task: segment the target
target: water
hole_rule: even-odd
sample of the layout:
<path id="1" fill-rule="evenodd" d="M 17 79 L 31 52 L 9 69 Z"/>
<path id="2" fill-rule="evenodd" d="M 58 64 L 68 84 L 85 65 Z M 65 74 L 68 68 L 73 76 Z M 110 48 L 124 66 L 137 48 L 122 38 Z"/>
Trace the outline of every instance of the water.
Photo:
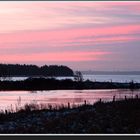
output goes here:
<path id="1" fill-rule="evenodd" d="M 140 83 L 140 75 L 97 75 L 85 74 L 87 75 L 83 75 L 84 80 L 87 80 L 88 79 L 92 81 L 106 82 L 110 81 L 115 82 L 121 82 L 122 83 L 127 82 L 131 82 L 133 80 L 135 82 Z"/>
<path id="2" fill-rule="evenodd" d="M 94 104 L 92 103 L 94 103 L 100 99 L 100 98 L 105 101 L 111 101 L 114 95 L 116 98 L 117 99 L 121 99 L 125 97 L 125 94 L 127 97 L 131 97 L 136 95 L 136 94 L 140 95 L 140 90 L 135 91 L 133 92 L 129 90 L 125 90 L 119 89 L 120 90 L 115 89 L 117 90 L 61 90 L 41 91 L 0 91 L 0 110 L 2 110 L 14 108 L 15 110 L 16 106 L 21 106 L 21 107 L 28 103 L 29 104 L 33 103 L 38 104 L 47 104 L 58 105 L 65 104 L 67 105 L 69 101 L 71 105 L 72 104 L 76 104 L 75 105 L 79 104 L 83 104 L 85 99 L 88 103 Z M 119 82 L 128 82 L 132 81 L 140 83 L 140 75 L 89 75 L 85 74 L 87 75 L 83 75 L 84 80 L 98 81 L 102 82 L 106 81 Z M 24 80 L 28 78 L 29 77 L 13 77 L 9 79 L 6 80 L 11 80 L 15 81 Z M 70 79 L 74 80 L 74 77 L 56 77 L 56 79 L 60 79 L 58 80 L 65 79 Z"/>
<path id="3" fill-rule="evenodd" d="M 22 81 L 27 79 L 28 78 L 30 77 L 9 77 L 11 78 L 0 79 L 2 80 L 15 81 Z M 72 77 L 45 77 L 48 78 L 55 78 L 59 80 L 69 79 L 74 80 L 74 77 L 70 76 Z"/>
<path id="4" fill-rule="evenodd" d="M 92 104 L 99 100 L 100 98 L 104 101 L 111 101 L 114 95 L 116 98 L 117 99 L 121 99 L 125 97 L 126 95 L 129 99 L 131 97 L 135 97 L 137 93 L 140 97 L 140 90 L 132 91 L 125 89 L 114 89 L 112 90 L 60 90 L 42 91 L 0 91 L 0 110 L 11 109 L 11 108 L 15 109 L 17 105 L 18 106 L 23 107 L 24 105 L 28 103 L 29 104 L 33 103 L 38 104 L 51 104 L 55 106 L 62 105 L 62 104 L 67 105 L 68 103 L 68 101 L 71 105 L 75 104 L 75 105 L 79 104 L 83 104 L 85 99 L 88 103 Z"/>
<path id="5" fill-rule="evenodd" d="M 107 81 L 111 82 L 109 81 L 116 82 L 120 82 L 122 83 L 127 82 L 131 82 L 133 80 L 135 82 L 140 83 L 140 75 L 96 75 L 88 74 L 84 74 L 83 77 L 84 81 L 87 80 L 95 81 L 104 82 L 109 82 Z M 24 80 L 28 78 L 29 77 L 12 77 L 9 79 L 8 80 L 18 81 L 21 80 Z M 68 79 L 74 80 L 74 77 L 54 77 L 59 80 Z"/>

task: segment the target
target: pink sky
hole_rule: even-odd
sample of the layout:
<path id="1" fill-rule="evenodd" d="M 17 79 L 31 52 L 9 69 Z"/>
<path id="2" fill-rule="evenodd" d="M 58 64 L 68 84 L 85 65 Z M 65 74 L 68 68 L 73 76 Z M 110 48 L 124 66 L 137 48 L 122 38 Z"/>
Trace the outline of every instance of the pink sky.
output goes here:
<path id="1" fill-rule="evenodd" d="M 140 53 L 140 2 L 85 2 L 80 1 L 78 2 L 55 2 L 48 1 L 42 2 L 24 1 L 20 2 L 16 1 L 10 2 L 1 1 L 0 4 L 0 63 L 16 63 L 23 64 L 23 63 L 40 65 L 51 64 L 66 65 L 75 70 L 140 70 L 139 60 L 140 58 L 139 51 Z"/>

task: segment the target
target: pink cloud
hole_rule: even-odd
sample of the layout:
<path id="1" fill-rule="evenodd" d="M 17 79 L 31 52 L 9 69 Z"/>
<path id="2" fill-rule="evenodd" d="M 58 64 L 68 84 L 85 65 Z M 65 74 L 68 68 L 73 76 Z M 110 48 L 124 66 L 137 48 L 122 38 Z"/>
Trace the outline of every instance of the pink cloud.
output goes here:
<path id="1" fill-rule="evenodd" d="M 36 31 L 18 32 L 14 33 L 0 34 L 0 39 L 1 37 L 0 43 L 14 43 L 31 42 L 36 42 L 40 41 L 40 42 L 44 41 L 51 44 L 52 43 L 56 43 L 56 45 L 60 43 L 58 42 L 64 42 L 71 41 L 73 42 L 77 40 L 77 38 L 82 38 L 85 36 L 86 38 L 89 37 L 93 36 L 93 41 L 95 35 L 95 40 L 96 42 L 96 37 L 100 36 L 113 35 L 136 34 L 134 33 L 140 32 L 140 25 L 138 24 L 135 25 L 128 25 L 116 26 L 97 28 L 82 28 L 64 30 L 48 31 Z M 116 40 L 120 39 L 118 38 L 116 37 Z M 122 37 L 125 38 L 127 37 Z M 115 38 L 114 39 L 115 41 Z"/>
<path id="2" fill-rule="evenodd" d="M 101 59 L 104 55 L 107 55 L 111 53 L 109 52 L 62 52 L 56 53 L 57 52 L 53 53 L 45 53 L 29 54 L 25 55 L 23 54 L 17 55 L 19 54 L 11 55 L 12 54 L 5 55 L 1 55 L 0 57 L 0 61 L 5 62 L 18 62 L 25 61 L 23 62 L 33 61 L 37 61 L 35 62 L 42 61 L 46 61 L 46 62 L 51 61 L 55 61 L 57 62 L 62 61 L 66 62 L 64 61 L 82 61 L 97 60 Z"/>
<path id="3" fill-rule="evenodd" d="M 128 60 L 128 57 L 131 56 L 129 53 L 133 52 L 134 55 L 137 48 L 138 49 L 139 42 L 140 37 L 138 36 L 140 32 L 139 16 L 140 10 L 138 2 L 9 2 L 0 3 L 0 54 L 1 52 L 0 59 L 1 62 L 19 62 L 19 63 L 23 61 L 28 62 L 30 61 L 39 63 L 40 61 L 47 62 L 57 62 L 64 61 L 66 64 L 71 61 L 76 63 L 78 61 L 94 61 L 98 60 L 99 64 L 103 59 L 110 59 L 112 62 L 111 54 L 117 50 L 120 54 L 122 46 L 117 48 L 118 43 L 123 42 L 128 49 L 132 49 L 132 51 L 126 52 L 124 48 L 122 50 L 122 59 Z M 119 54 L 112 56 L 117 60 L 119 60 Z M 133 42 L 131 41 L 138 41 L 134 45 L 128 44 Z M 98 50 L 98 45 L 95 44 L 100 44 L 100 48 Z M 102 52 L 102 50 L 107 50 L 106 52 Z M 78 52 L 74 52 L 74 50 L 78 50 Z M 135 47 L 135 51 L 132 47 L 131 46 Z M 108 43 L 114 43 L 113 45 Z M 104 47 L 108 45 L 110 47 Z M 68 52 L 69 49 L 72 52 Z M 88 52 L 89 49 L 92 52 Z M 111 53 L 109 53 L 109 48 Z"/>
<path id="4" fill-rule="evenodd" d="M 63 29 L 65 25 L 68 29 L 70 26 L 81 25 L 90 23 L 94 24 L 95 23 L 103 23 L 111 24 L 118 23 L 122 18 L 118 16 L 118 20 L 114 19 L 113 14 L 108 17 L 104 12 L 113 10 L 112 11 L 112 12 L 117 11 L 118 14 L 120 8 L 126 12 L 128 12 L 130 9 L 132 13 L 134 8 L 139 14 L 139 3 L 137 2 L 85 2 L 1 2 L 0 5 L 0 17 L 1 21 L 0 32 L 8 32 L 29 30 L 42 29 L 42 30 L 47 29 L 47 30 L 52 29 Z M 84 14 L 84 10 L 86 14 L 87 13 L 86 15 Z"/>
<path id="5" fill-rule="evenodd" d="M 124 35 L 123 36 L 121 35 L 119 36 L 115 36 L 117 37 L 112 36 L 106 37 L 107 36 L 99 37 L 86 38 L 84 39 L 85 38 L 79 39 L 78 38 L 76 43 L 75 41 L 75 44 L 73 42 L 73 45 L 76 45 L 77 44 L 78 46 L 78 44 L 82 45 L 83 43 L 83 45 L 90 44 L 106 44 L 107 42 L 107 44 L 111 43 L 124 42 L 135 41 L 140 39 L 140 37 L 139 36 L 135 36 L 131 35 L 130 36 Z M 72 42 L 70 41 L 68 42 L 66 43 L 68 43 Z M 70 43 L 69 46 L 71 45 Z"/>

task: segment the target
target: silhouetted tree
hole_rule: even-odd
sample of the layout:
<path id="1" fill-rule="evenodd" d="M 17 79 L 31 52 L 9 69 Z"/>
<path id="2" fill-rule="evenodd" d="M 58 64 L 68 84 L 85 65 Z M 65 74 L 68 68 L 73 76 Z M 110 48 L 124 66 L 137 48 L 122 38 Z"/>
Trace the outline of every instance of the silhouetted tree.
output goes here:
<path id="1" fill-rule="evenodd" d="M 130 89 L 133 90 L 135 86 L 133 79 L 129 84 L 130 85 Z"/>
<path id="2" fill-rule="evenodd" d="M 81 72 L 80 71 L 76 71 L 75 74 L 75 81 L 82 82 L 83 80 L 83 76 Z"/>

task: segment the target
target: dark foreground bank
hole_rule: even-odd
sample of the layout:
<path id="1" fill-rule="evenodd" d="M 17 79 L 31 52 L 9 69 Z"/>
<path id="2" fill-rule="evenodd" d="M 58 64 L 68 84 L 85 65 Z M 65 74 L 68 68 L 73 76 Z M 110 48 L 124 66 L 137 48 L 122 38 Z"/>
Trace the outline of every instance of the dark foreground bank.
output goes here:
<path id="1" fill-rule="evenodd" d="M 116 134 L 121 133 L 140 133 L 140 99 L 136 98 L 137 99 L 128 99 L 120 101 L 109 102 L 107 103 L 99 102 L 93 105 L 82 105 L 82 106 L 71 109 L 67 107 L 62 107 L 58 109 L 52 109 L 50 106 L 50 109 L 46 109 L 38 110 L 38 107 L 32 106 L 26 106 L 25 110 L 21 110 L 16 113 L 14 113 L 0 114 L 0 133 L 26 133 L 30 134 L 35 133 L 42 134 L 40 133 L 49 134 L 57 134 L 55 133 L 64 134 L 94 134 L 103 133 L 105 134 L 112 133 Z"/>
<path id="2" fill-rule="evenodd" d="M 83 89 L 117 89 L 121 88 L 130 89 L 139 89 L 140 87 L 140 83 L 134 83 L 133 81 L 129 83 L 125 83 L 107 82 L 93 82 L 88 80 L 86 81 L 75 81 L 68 79 L 63 80 L 59 80 L 51 78 L 52 79 L 40 78 L 29 78 L 23 81 L 0 81 L 0 90 L 59 90 L 64 89 L 62 90 Z"/>

